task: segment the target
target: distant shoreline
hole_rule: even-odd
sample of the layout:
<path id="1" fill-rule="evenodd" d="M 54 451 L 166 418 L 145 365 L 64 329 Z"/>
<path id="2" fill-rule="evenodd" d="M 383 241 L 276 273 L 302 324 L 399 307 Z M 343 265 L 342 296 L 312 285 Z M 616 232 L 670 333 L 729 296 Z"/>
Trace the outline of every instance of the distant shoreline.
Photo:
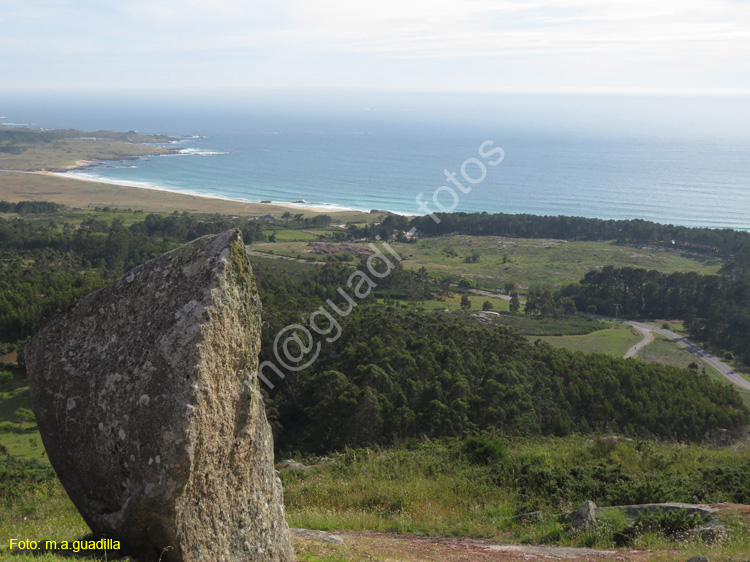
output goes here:
<path id="1" fill-rule="evenodd" d="M 333 205 L 287 202 L 272 201 L 268 202 L 236 199 L 230 197 L 182 191 L 152 184 L 146 185 L 136 181 L 130 182 L 126 180 L 117 180 L 105 178 L 92 178 L 74 174 L 80 170 L 95 168 L 101 163 L 110 161 L 108 158 L 98 160 L 80 160 L 64 169 L 55 169 L 28 171 L 32 173 L 57 177 L 65 179 L 111 185 L 128 188 L 152 190 L 172 194 L 251 205 L 279 207 L 301 211 L 309 211 L 315 213 L 336 213 L 389 214 L 407 216 L 419 216 L 414 213 L 406 213 L 382 209 L 360 209 L 338 205 Z M 156 153 L 152 154 L 140 154 L 136 156 L 124 157 L 136 160 L 153 156 L 160 156 L 164 154 Z M 172 154 L 178 153 L 177 149 L 170 149 Z"/>
<path id="2" fill-rule="evenodd" d="M 204 214 L 218 214 L 244 216 L 262 216 L 270 214 L 280 217 L 285 211 L 294 210 L 306 216 L 311 216 L 323 213 L 331 215 L 342 222 L 361 220 L 370 213 L 359 211 L 333 210 L 328 208 L 276 203 L 255 203 L 202 195 L 189 194 L 154 188 L 128 186 L 72 177 L 64 173 L 50 172 L 35 172 L 4 170 L 0 172 L 0 200 L 13 202 L 30 201 L 48 201 L 63 204 L 73 208 L 91 209 L 97 207 L 112 207 L 166 213 L 177 211 Z"/>
<path id="3" fill-rule="evenodd" d="M 185 192 L 152 185 L 135 185 L 122 181 L 76 176 L 70 175 L 76 171 L 94 166 L 99 161 L 82 161 L 81 166 L 72 166 L 64 172 L 50 171 L 29 172 L 31 173 L 62 178 L 68 180 L 82 181 L 117 186 L 127 188 L 149 190 L 171 194 L 195 197 L 211 200 L 225 201 L 234 203 L 264 206 L 273 206 L 299 210 L 306 210 L 318 213 L 329 212 L 367 212 L 351 208 L 333 207 L 322 205 L 286 203 L 278 202 L 264 203 L 211 195 Z"/>
<path id="4" fill-rule="evenodd" d="M 181 149 L 163 143 L 175 144 L 184 140 L 164 135 L 146 135 L 105 131 L 87 132 L 72 130 L 50 130 L 8 127 L 0 125 L 0 131 L 10 135 L 19 131 L 26 136 L 17 141 L 22 150 L 0 154 L 0 199 L 12 202 L 31 201 L 50 201 L 76 208 L 111 207 L 139 209 L 145 211 L 168 212 L 178 211 L 253 216 L 284 213 L 291 210 L 309 216 L 323 213 L 334 214 L 338 220 L 356 220 L 370 213 L 344 207 L 290 202 L 262 203 L 207 194 L 186 192 L 151 184 L 87 177 L 79 171 L 96 167 L 109 161 L 132 160 L 158 156 L 178 154 Z"/>

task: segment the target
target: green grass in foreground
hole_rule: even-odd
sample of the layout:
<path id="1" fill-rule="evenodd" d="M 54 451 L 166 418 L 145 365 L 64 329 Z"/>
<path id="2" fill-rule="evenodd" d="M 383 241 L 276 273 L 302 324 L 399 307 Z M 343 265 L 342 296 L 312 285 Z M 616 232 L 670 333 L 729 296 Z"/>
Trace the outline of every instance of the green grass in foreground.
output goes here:
<path id="1" fill-rule="evenodd" d="M 588 353 L 602 353 L 619 357 L 623 357 L 629 348 L 637 343 L 642 339 L 640 334 L 636 335 L 628 325 L 611 323 L 611 327 L 584 335 L 560 336 L 545 336 L 538 338 L 552 345 L 576 351 L 580 351 Z M 538 339 L 532 335 L 531 339 Z"/>
<path id="2" fill-rule="evenodd" d="M 620 444 L 585 437 L 520 439 L 510 440 L 485 436 L 468 440 L 452 440 L 420 443 L 415 441 L 387 450 L 359 449 L 333 455 L 333 461 L 308 470 L 282 471 L 289 525 L 316 529 L 397 532 L 406 534 L 483 537 L 503 541 L 613 548 L 615 519 L 603 517 L 600 526 L 585 533 L 570 533 L 555 517 L 589 499 L 601 506 L 666 501 L 709 502 L 750 502 L 750 450 L 746 448 L 657 443 L 639 440 Z M 48 479 L 9 496 L 0 496 L 0 560 L 37 560 L 62 561 L 70 558 L 51 553 L 38 557 L 10 555 L 6 550 L 11 538 L 66 541 L 83 540 L 89 531 L 58 483 Z M 717 544 L 693 539 L 684 542 L 660 533 L 646 533 L 630 539 L 626 548 L 667 549 L 686 558 L 698 554 L 709 554 L 711 560 L 723 560 L 750 551 L 750 529 L 746 508 L 721 516 L 730 531 Z M 324 555 L 306 546 L 303 560 L 356 561 L 345 553 Z M 510 519 L 517 514 L 539 509 L 542 513 L 542 521 L 525 523 Z M 300 459 L 310 464 L 314 459 Z"/>
<path id="3" fill-rule="evenodd" d="M 42 556 L 22 555 L 10 555 L 7 550 L 11 539 L 70 541 L 82 540 L 90 534 L 90 530 L 58 482 L 52 481 L 33 489 L 14 502 L 6 502 L 0 511 L 0 560 L 27 561 L 47 560 L 54 561 L 71 559 L 50 553 Z M 109 560 L 114 557 L 109 553 Z"/>
<path id="4" fill-rule="evenodd" d="M 333 463 L 306 471 L 283 471 L 288 520 L 292 526 L 329 530 L 365 530 L 429 535 L 486 537 L 505 542 L 525 542 L 585 546 L 612 547 L 614 538 L 603 526 L 587 534 L 569 533 L 554 516 L 574 509 L 585 500 L 594 500 L 599 506 L 671 501 L 697 502 L 750 500 L 749 494 L 740 489 L 750 477 L 745 471 L 750 465 L 750 451 L 707 446 L 667 444 L 645 441 L 617 444 L 577 437 L 560 439 L 544 438 L 502 442 L 495 452 L 471 456 L 463 442 L 425 443 L 383 451 L 355 450 L 336 456 Z M 675 548 L 686 553 L 701 552 L 712 547 L 695 540 L 682 543 L 666 536 L 652 534 L 637 538 L 629 545 L 638 548 Z M 747 519 L 731 519 L 730 533 L 720 546 L 728 552 L 741 552 L 750 547 L 750 530 Z M 514 515 L 541 509 L 543 521 L 525 524 L 511 519 Z"/>

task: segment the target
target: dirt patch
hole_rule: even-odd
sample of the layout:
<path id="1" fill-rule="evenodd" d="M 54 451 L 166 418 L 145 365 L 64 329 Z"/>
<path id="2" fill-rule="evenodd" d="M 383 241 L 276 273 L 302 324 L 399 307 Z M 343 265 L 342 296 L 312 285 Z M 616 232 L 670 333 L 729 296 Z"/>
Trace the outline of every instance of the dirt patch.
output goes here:
<path id="1" fill-rule="evenodd" d="M 381 562 L 509 562 L 539 560 L 593 561 L 598 560 L 633 562 L 643 562 L 653 559 L 654 551 L 622 550 L 603 550 L 569 547 L 501 544 L 495 541 L 475 539 L 435 537 L 423 537 L 385 533 L 343 531 L 332 533 L 344 539 L 344 546 L 339 546 L 303 539 L 299 536 L 295 541 L 295 549 L 299 555 L 312 554 L 316 556 L 338 554 L 348 560 L 375 560 Z"/>
<path id="2" fill-rule="evenodd" d="M 13 351 L 2 356 L 0 356 L 0 361 L 8 363 L 16 363 L 17 361 L 17 351 Z"/>

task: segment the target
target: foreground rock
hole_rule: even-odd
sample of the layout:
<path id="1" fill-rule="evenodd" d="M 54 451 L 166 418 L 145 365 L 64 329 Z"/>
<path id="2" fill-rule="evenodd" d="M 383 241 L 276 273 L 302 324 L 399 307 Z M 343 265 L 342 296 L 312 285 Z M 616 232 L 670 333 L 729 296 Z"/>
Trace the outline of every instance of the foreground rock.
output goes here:
<path id="1" fill-rule="evenodd" d="M 597 520 L 596 519 L 597 505 L 593 502 L 587 501 L 579 507 L 570 517 L 570 524 L 572 528 L 577 530 L 589 528 L 596 525 Z"/>
<path id="2" fill-rule="evenodd" d="M 260 304 L 240 232 L 236 230 L 200 239 L 136 268 L 111 285 L 81 300 L 76 306 L 49 322 L 30 342 L 26 355 L 33 405 L 48 457 L 75 505 L 95 534 L 118 540 L 137 560 L 175 562 L 294 561 L 284 514 L 281 485 L 274 472 L 272 438 L 262 402 L 242 384 L 257 367 L 260 331 Z"/>
<path id="3" fill-rule="evenodd" d="M 658 513 L 681 512 L 688 516 L 694 516 L 695 526 L 684 531 L 683 537 L 698 537 L 702 540 L 714 540 L 723 534 L 726 530 L 725 526 L 721 523 L 716 514 L 716 509 L 699 505 L 673 502 L 602 507 L 597 507 L 595 503 L 588 501 L 579 506 L 576 511 L 562 515 L 557 519 L 563 523 L 569 524 L 572 530 L 587 530 L 597 525 L 597 514 L 615 511 L 620 511 L 624 515 L 628 528 L 632 528 L 638 523 L 640 516 Z"/>

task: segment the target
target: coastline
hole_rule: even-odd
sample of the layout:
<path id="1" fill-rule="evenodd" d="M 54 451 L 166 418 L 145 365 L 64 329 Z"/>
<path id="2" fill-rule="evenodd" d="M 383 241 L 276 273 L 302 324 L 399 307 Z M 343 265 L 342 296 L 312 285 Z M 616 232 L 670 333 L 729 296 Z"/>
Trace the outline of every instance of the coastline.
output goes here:
<path id="1" fill-rule="evenodd" d="M 276 207 L 319 213 L 329 213 L 347 212 L 366 213 L 368 212 L 352 208 L 334 207 L 324 205 L 302 204 L 279 202 L 264 203 L 211 195 L 179 191 L 153 185 L 137 185 L 123 181 L 108 180 L 70 175 L 77 170 L 87 168 L 98 163 L 95 161 L 82 161 L 81 165 L 72 166 L 64 172 L 52 171 L 38 171 L 29 173 L 60 178 L 67 180 L 87 182 L 121 187 L 125 188 L 149 190 L 174 195 L 229 202 L 237 204 L 259 206 L 259 208 Z"/>
<path id="2" fill-rule="evenodd" d="M 0 175 L 0 200 L 13 202 L 28 201 L 49 201 L 66 205 L 72 208 L 92 209 L 105 206 L 154 212 L 186 212 L 204 214 L 216 213 L 240 216 L 263 216 L 267 214 L 282 214 L 286 211 L 294 210 L 306 216 L 312 216 L 323 213 L 332 215 L 340 222 L 361 220 L 366 217 L 373 217 L 370 213 L 361 211 L 333 210 L 325 207 L 275 203 L 254 203 L 210 196 L 181 193 L 162 189 L 121 185 L 94 180 L 71 177 L 62 172 L 1 170 Z"/>
<path id="3" fill-rule="evenodd" d="M 109 161 L 109 159 L 91 159 L 89 160 L 79 160 L 63 169 L 47 169 L 22 172 L 61 178 L 70 181 L 78 181 L 136 189 L 150 190 L 167 194 L 204 199 L 211 201 L 220 201 L 252 207 L 251 214 L 259 214 L 262 209 L 279 208 L 304 212 L 308 215 L 336 213 L 340 217 L 342 213 L 352 213 L 358 215 L 388 214 L 408 216 L 418 216 L 413 214 L 381 209 L 360 209 L 334 205 L 272 201 L 268 202 L 252 201 L 172 189 L 152 184 L 113 180 L 105 178 L 93 178 L 80 175 L 74 175 L 76 171 L 92 168 Z M 168 154 L 177 154 L 181 150 L 169 147 L 165 147 L 169 151 L 159 153 L 125 156 L 125 158 L 136 160 Z M 8 172 L 12 170 L 1 170 Z"/>
<path id="4" fill-rule="evenodd" d="M 179 191 L 160 186 L 88 177 L 75 172 L 95 167 L 112 160 L 137 160 L 143 158 L 177 154 L 182 150 L 174 146 L 162 146 L 161 141 L 152 143 L 125 141 L 103 142 L 75 138 L 62 140 L 63 146 L 52 147 L 42 144 L 36 144 L 17 155 L 8 155 L 0 159 L 0 199 L 12 202 L 29 201 L 49 201 L 66 205 L 72 208 L 91 209 L 98 207 L 113 207 L 151 212 L 187 212 L 205 214 L 219 213 L 228 215 L 251 216 L 279 215 L 292 210 L 307 217 L 325 213 L 334 215 L 338 221 L 362 220 L 370 212 L 325 205 L 297 204 L 290 202 L 263 203 L 205 194 Z M 186 140 L 169 138 L 170 144 L 178 144 Z"/>

